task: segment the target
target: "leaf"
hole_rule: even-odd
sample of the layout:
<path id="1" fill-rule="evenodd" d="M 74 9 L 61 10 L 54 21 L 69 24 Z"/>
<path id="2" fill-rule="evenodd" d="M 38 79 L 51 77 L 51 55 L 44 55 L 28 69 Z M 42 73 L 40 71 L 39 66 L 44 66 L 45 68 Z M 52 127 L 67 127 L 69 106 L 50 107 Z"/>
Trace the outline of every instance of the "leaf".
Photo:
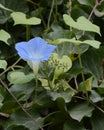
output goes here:
<path id="1" fill-rule="evenodd" d="M 104 11 L 95 10 L 94 12 L 97 17 L 103 17 L 104 15 Z"/>
<path id="2" fill-rule="evenodd" d="M 11 17 L 12 17 L 14 21 L 14 25 L 22 24 L 29 25 L 37 25 L 41 23 L 41 20 L 40 19 L 35 17 L 27 18 L 26 19 L 26 14 L 25 14 L 21 12 L 13 12 L 12 14 L 11 12 Z"/>
<path id="3" fill-rule="evenodd" d="M 83 82 L 81 82 L 78 89 L 80 90 L 78 91 L 83 91 L 81 92 L 86 93 L 86 91 L 91 91 L 92 87 L 92 84 L 93 76 L 87 79 Z"/>
<path id="4" fill-rule="evenodd" d="M 15 71 L 14 72 L 10 72 L 8 75 L 8 80 L 9 80 L 11 84 L 24 84 L 30 82 L 34 77 L 33 73 L 31 73 L 27 75 L 26 76 L 23 72 Z"/>
<path id="5" fill-rule="evenodd" d="M 100 32 L 100 28 L 96 25 L 91 23 L 88 19 L 83 16 L 79 17 L 77 20 L 77 22 L 74 21 L 70 15 L 65 14 L 64 13 L 63 18 L 66 24 L 67 25 L 79 30 L 88 31 L 95 32 L 99 34 L 100 35 L 101 35 Z"/>
<path id="6" fill-rule="evenodd" d="M 56 44 L 54 43 L 58 44 L 66 42 L 70 42 L 76 44 L 74 45 L 87 44 L 97 49 L 100 47 L 101 42 L 94 40 L 88 40 L 82 41 L 74 39 L 76 38 L 68 39 L 67 39 L 62 38 L 58 39 L 52 42 L 52 43 Z"/>
<path id="7" fill-rule="evenodd" d="M 95 90 L 91 90 L 90 100 L 95 103 L 96 103 L 103 100 L 103 98 L 101 98 L 101 97 Z"/>
<path id="8" fill-rule="evenodd" d="M 67 109 L 65 101 L 62 97 L 60 97 L 56 99 L 57 105 L 60 110 L 64 112 L 65 111 L 67 111 Z"/>
<path id="9" fill-rule="evenodd" d="M 48 122 L 50 121 L 52 124 L 52 125 L 48 127 L 52 129 L 49 130 L 53 130 L 53 128 L 55 128 L 55 130 L 62 130 L 63 126 L 63 124 L 67 118 L 66 113 L 62 111 L 63 112 L 59 111 L 54 111 L 56 112 L 52 112 L 47 116 L 46 117 L 45 121 Z M 52 127 L 53 126 L 54 126 L 56 127 Z"/>
<path id="10" fill-rule="evenodd" d="M 101 42 L 94 40 L 86 40 L 81 42 L 89 45 L 97 49 L 100 47 Z"/>
<path id="11" fill-rule="evenodd" d="M 74 120 L 69 120 L 65 122 L 63 128 L 63 130 L 87 130 L 77 122 Z"/>
<path id="12" fill-rule="evenodd" d="M 54 39 L 63 38 L 61 37 L 65 38 L 69 38 L 70 34 L 70 31 L 68 30 L 63 29 L 62 27 L 57 24 L 52 24 L 51 29 L 52 27 L 52 32 L 50 32 L 47 34 L 49 39 L 56 40 Z"/>
<path id="13" fill-rule="evenodd" d="M 7 66 L 7 62 L 4 60 L 0 60 L 0 69 L 4 69 L 5 70 Z"/>
<path id="14" fill-rule="evenodd" d="M 36 120 L 36 122 L 34 121 L 30 118 L 22 111 L 21 110 L 17 110 L 16 112 L 11 114 L 10 120 L 11 120 L 8 125 L 6 129 L 6 130 L 10 130 L 11 128 L 15 126 L 15 127 L 18 126 L 24 126 L 24 127 L 29 129 L 30 130 L 38 130 L 39 128 L 40 125 L 41 127 L 42 121 L 41 117 L 37 117 L 39 116 L 35 114 L 35 119 L 34 119 L 34 117 L 32 118 L 35 120 Z M 33 115 L 34 116 L 34 113 Z"/>
<path id="15" fill-rule="evenodd" d="M 19 98 L 19 101 L 24 101 L 28 100 L 30 96 L 34 90 L 35 86 L 34 88 L 34 83 L 32 82 L 31 82 L 24 84 L 18 84 L 20 85 L 15 84 L 17 85 L 13 85 L 10 87 L 10 91 L 15 95 L 18 100 Z"/>
<path id="16" fill-rule="evenodd" d="M 83 118 L 84 117 L 91 117 L 92 116 L 92 112 L 94 109 L 94 107 L 90 105 L 89 105 L 86 103 L 78 103 L 80 104 L 75 104 L 69 111 L 70 116 L 74 119 L 80 122 Z"/>
<path id="17" fill-rule="evenodd" d="M 54 79 L 58 79 L 57 78 L 60 74 L 68 71 L 72 66 L 72 62 L 70 58 L 68 56 L 64 55 L 63 54 L 62 58 L 59 58 L 58 54 L 57 53 L 53 53 L 50 58 L 49 60 L 49 64 L 55 68 L 54 77 Z"/>
<path id="18" fill-rule="evenodd" d="M 63 56 L 61 55 L 66 55 L 70 57 L 73 62 L 73 59 L 77 59 L 76 55 L 72 55 L 74 54 L 77 54 L 78 57 L 79 49 L 78 51 L 78 46 L 77 45 L 70 42 L 69 44 L 69 42 L 65 42 L 64 44 L 64 42 L 60 42 L 60 44 L 59 42 L 58 40 L 54 40 L 58 42 L 58 43 L 55 43 L 53 40 L 54 43 L 52 44 L 58 44 L 60 45 L 57 45 L 57 47 L 56 51 L 60 58 L 61 57 Z M 87 44 L 80 44 L 79 46 L 80 50 L 80 54 L 81 54 L 87 51 L 89 47 L 89 45 Z M 76 57 L 71 57 L 74 56 Z"/>
<path id="19" fill-rule="evenodd" d="M 103 64 L 104 52 L 104 48 L 102 45 L 100 48 L 95 50 L 94 48 L 90 48 L 88 51 L 83 54 L 81 58 L 82 58 L 82 63 L 85 69 L 87 69 L 87 72 L 90 73 L 95 76 L 98 80 L 102 78 L 103 76 Z"/>
<path id="20" fill-rule="evenodd" d="M 6 43 L 8 45 L 9 45 L 8 40 L 9 39 L 11 38 L 10 34 L 5 31 L 6 30 L 1 29 L 0 32 L 0 41 L 2 41 Z"/>
<path id="21" fill-rule="evenodd" d="M 0 24 L 4 24 L 8 21 L 10 20 L 10 13 L 14 11 L 15 11 L 26 12 L 24 13 L 28 12 L 29 8 L 28 9 L 27 1 L 25 0 L 20 1 L 22 0 L 14 0 L 16 1 L 12 0 L 0 0 L 0 8 L 1 6 L 0 11 Z"/>
<path id="22" fill-rule="evenodd" d="M 60 92 L 50 92 L 49 94 L 52 98 L 53 102 L 54 101 L 59 98 L 63 98 L 64 99 L 66 103 L 70 102 L 72 98 L 75 93 L 75 92 L 69 89 L 68 89 L 64 91 L 59 93 Z"/>
<path id="23" fill-rule="evenodd" d="M 88 0 L 83 0 L 85 1 L 81 0 L 78 0 L 79 3 L 85 5 L 89 5 L 89 4 Z"/>
<path id="24" fill-rule="evenodd" d="M 39 78 L 40 82 L 41 82 L 43 87 L 48 90 L 50 90 L 50 89 L 48 85 L 48 80 L 47 79 Z"/>
<path id="25" fill-rule="evenodd" d="M 5 102 L 4 102 L 0 110 L 1 112 L 5 113 L 10 114 L 15 111 L 18 107 L 17 103 L 15 101 L 9 100 Z"/>

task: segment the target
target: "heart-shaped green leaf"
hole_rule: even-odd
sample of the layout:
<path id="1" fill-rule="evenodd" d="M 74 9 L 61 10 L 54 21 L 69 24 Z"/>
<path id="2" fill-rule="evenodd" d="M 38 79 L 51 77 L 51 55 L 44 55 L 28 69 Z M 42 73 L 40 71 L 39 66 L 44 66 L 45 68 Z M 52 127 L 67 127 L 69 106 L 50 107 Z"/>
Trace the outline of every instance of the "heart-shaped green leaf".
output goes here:
<path id="1" fill-rule="evenodd" d="M 21 12 L 13 12 L 12 14 L 11 12 L 11 17 L 12 17 L 14 21 L 14 25 L 20 24 L 29 25 L 37 25 L 41 23 L 41 19 L 34 17 L 28 18 L 25 16 L 27 15 Z"/>
<path id="2" fill-rule="evenodd" d="M 26 76 L 23 72 L 15 71 L 14 72 L 10 72 L 8 75 L 8 80 L 9 80 L 11 84 L 24 84 L 30 81 L 34 78 L 34 75 L 31 73 L 27 75 Z"/>
<path id="3" fill-rule="evenodd" d="M 7 66 L 7 62 L 4 60 L 0 60 L 0 69 L 4 69 L 5 70 Z"/>
<path id="4" fill-rule="evenodd" d="M 51 65 L 55 68 L 55 72 L 54 73 L 55 79 L 62 73 L 67 72 L 72 66 L 72 62 L 70 58 L 66 55 L 63 55 L 62 58 L 59 57 L 57 53 L 53 53 L 50 58 L 49 60 L 49 64 Z"/>
<path id="5" fill-rule="evenodd" d="M 64 99 L 66 103 L 70 102 L 75 93 L 75 92 L 69 89 L 68 89 L 64 91 L 59 93 L 57 92 L 51 92 L 49 93 L 52 98 L 53 102 L 54 101 L 59 98 L 63 98 Z"/>
<path id="6" fill-rule="evenodd" d="M 83 16 L 79 17 L 77 20 L 77 22 L 73 20 L 71 16 L 66 14 L 64 14 L 63 17 L 66 24 L 66 25 L 70 26 L 79 30 L 88 31 L 95 32 L 99 34 L 100 34 L 100 28 L 96 25 L 91 23 L 88 19 Z"/>
<path id="7" fill-rule="evenodd" d="M 9 32 L 8 34 L 5 30 L 1 29 L 0 32 L 0 41 L 2 41 L 6 43 L 8 46 L 9 44 L 7 40 L 10 38 Z"/>
<path id="8" fill-rule="evenodd" d="M 83 103 L 79 103 L 81 104 L 76 104 L 73 108 L 69 110 L 69 113 L 72 118 L 79 121 L 79 123 L 82 119 L 82 118 L 86 116 L 87 117 L 91 117 L 92 113 L 92 112 L 94 109 L 94 107 L 89 105 L 86 103 L 87 104 Z"/>

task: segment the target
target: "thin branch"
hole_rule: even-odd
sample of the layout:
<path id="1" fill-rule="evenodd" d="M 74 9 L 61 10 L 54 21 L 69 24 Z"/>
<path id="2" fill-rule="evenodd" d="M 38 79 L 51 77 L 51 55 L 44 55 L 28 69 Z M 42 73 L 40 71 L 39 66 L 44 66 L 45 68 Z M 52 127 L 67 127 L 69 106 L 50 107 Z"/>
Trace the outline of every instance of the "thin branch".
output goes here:
<path id="1" fill-rule="evenodd" d="M 88 20 L 90 20 L 94 12 L 98 5 L 97 1 L 93 8 L 88 18 Z"/>
<path id="2" fill-rule="evenodd" d="M 78 83 L 76 77 L 74 77 L 74 80 L 77 91 L 78 89 Z"/>
<path id="3" fill-rule="evenodd" d="M 20 58 L 11 66 L 10 66 L 0 74 L 0 77 L 8 71 L 13 68 L 14 68 L 14 66 L 22 59 Z"/>
<path id="4" fill-rule="evenodd" d="M 88 20 L 90 20 L 95 10 L 99 4 L 97 1 L 96 1 L 94 6 L 88 17 Z M 81 37 L 85 34 L 85 31 L 83 31 Z"/>
<path id="5" fill-rule="evenodd" d="M 72 7 L 72 0 L 69 0 L 69 15 L 71 15 Z"/>
<path id="6" fill-rule="evenodd" d="M 91 101 L 89 102 L 93 105 L 99 110 L 103 113 L 104 113 L 104 110 L 102 109 Z"/>
<path id="7" fill-rule="evenodd" d="M 47 28 L 47 32 L 49 30 L 50 26 L 50 22 L 53 10 L 54 4 L 54 0 L 52 0 L 51 10 L 50 11 L 48 21 Z"/>
<path id="8" fill-rule="evenodd" d="M 89 101 L 90 103 L 99 110 L 103 113 L 104 113 L 104 110 L 98 106 L 90 100 Z M 73 96 L 76 98 L 86 101 L 87 100 L 83 97 L 77 96 Z"/>
<path id="9" fill-rule="evenodd" d="M 45 130 L 40 126 L 39 122 L 34 119 L 30 114 L 21 104 L 14 95 L 8 88 L 7 84 L 5 83 L 0 79 L 0 81 L 3 86 L 6 90 L 12 97 L 15 101 L 25 113 L 35 124 L 36 125 L 42 130 Z"/>

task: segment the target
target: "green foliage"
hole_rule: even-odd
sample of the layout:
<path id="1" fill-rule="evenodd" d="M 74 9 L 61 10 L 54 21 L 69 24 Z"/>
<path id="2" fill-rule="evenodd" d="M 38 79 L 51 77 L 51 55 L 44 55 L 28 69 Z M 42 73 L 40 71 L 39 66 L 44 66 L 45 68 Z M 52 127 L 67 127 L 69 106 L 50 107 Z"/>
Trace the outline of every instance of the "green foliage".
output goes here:
<path id="1" fill-rule="evenodd" d="M 11 12 L 11 17 L 12 17 L 14 21 L 14 25 L 20 24 L 31 25 L 35 25 L 40 24 L 41 20 L 39 18 L 33 17 L 27 19 L 25 14 L 21 12 L 13 12 L 12 14 Z"/>
<path id="2" fill-rule="evenodd" d="M 82 16 L 77 19 L 77 22 L 76 22 L 72 19 L 70 15 L 68 15 L 64 14 L 63 17 L 66 24 L 70 26 L 79 30 L 90 31 L 95 32 L 99 34 L 100 34 L 100 30 L 99 27 L 91 23 L 89 20 Z M 84 27 L 87 26 L 87 28 Z"/>
<path id="3" fill-rule="evenodd" d="M 90 117 L 91 117 L 92 113 L 92 112 L 94 109 L 94 107 L 93 106 L 89 106 L 89 105 L 84 103 L 80 103 L 75 105 L 70 109 L 72 110 L 69 110 L 70 116 L 74 119 L 80 122 L 83 118 L 83 117 L 87 117 L 85 116 Z"/>
<path id="4" fill-rule="evenodd" d="M 0 0 L 0 130 L 69 130 L 104 130 L 104 23 L 104 0 Z M 57 46 L 55 51 L 50 57 L 48 61 L 44 61 L 40 63 L 39 70 L 37 77 L 34 76 L 32 69 L 28 66 L 26 62 L 19 58 L 15 49 L 15 43 L 28 40 L 37 36 L 41 37 L 45 40 L 50 44 L 54 44 Z"/>
<path id="5" fill-rule="evenodd" d="M 59 44 L 65 42 L 70 42 L 76 44 L 74 45 L 87 44 L 97 49 L 97 47 L 98 49 L 101 43 L 99 41 L 93 40 L 89 40 L 81 41 L 77 40 L 74 38 L 72 39 L 57 39 L 57 40 L 52 42 L 52 43 Z"/>
<path id="6" fill-rule="evenodd" d="M 1 29 L 0 32 L 0 41 L 2 41 L 6 43 L 8 45 L 9 45 L 8 40 L 9 39 L 11 38 L 10 34 L 5 31 L 6 30 Z"/>
<path id="7" fill-rule="evenodd" d="M 9 72 L 8 77 L 9 82 L 12 84 L 22 84 L 27 83 L 33 79 L 34 77 L 33 73 L 26 75 L 22 72 L 17 72 L 19 71 L 15 72 L 11 71 L 13 72 Z"/>
<path id="8" fill-rule="evenodd" d="M 5 70 L 7 66 L 7 62 L 4 60 L 0 60 L 0 69 L 4 69 Z"/>

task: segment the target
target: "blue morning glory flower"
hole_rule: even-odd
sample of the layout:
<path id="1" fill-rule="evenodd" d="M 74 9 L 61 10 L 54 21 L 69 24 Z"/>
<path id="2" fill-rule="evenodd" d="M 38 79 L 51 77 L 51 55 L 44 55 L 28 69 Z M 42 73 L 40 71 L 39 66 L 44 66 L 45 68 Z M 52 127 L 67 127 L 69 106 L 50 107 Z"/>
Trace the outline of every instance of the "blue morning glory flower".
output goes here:
<path id="1" fill-rule="evenodd" d="M 36 37 L 32 39 L 27 42 L 21 42 L 17 43 L 15 47 L 18 52 L 19 56 L 23 59 L 27 61 L 30 66 L 31 67 L 35 69 L 37 68 L 34 68 L 34 65 L 38 67 L 38 66 L 40 62 L 40 61 L 47 60 L 48 60 L 51 54 L 55 49 L 56 47 L 55 45 L 51 45 L 49 44 L 43 39 L 39 37 Z"/>
<path id="2" fill-rule="evenodd" d="M 21 42 L 17 43 L 15 47 L 18 52 L 19 56 L 23 59 L 28 60 L 36 61 L 40 62 L 38 61 L 48 60 L 52 52 L 56 47 L 56 46 L 48 44 L 47 43 L 46 41 L 39 37 L 35 37 L 37 38 L 34 38 L 30 40 L 27 42 Z"/>

